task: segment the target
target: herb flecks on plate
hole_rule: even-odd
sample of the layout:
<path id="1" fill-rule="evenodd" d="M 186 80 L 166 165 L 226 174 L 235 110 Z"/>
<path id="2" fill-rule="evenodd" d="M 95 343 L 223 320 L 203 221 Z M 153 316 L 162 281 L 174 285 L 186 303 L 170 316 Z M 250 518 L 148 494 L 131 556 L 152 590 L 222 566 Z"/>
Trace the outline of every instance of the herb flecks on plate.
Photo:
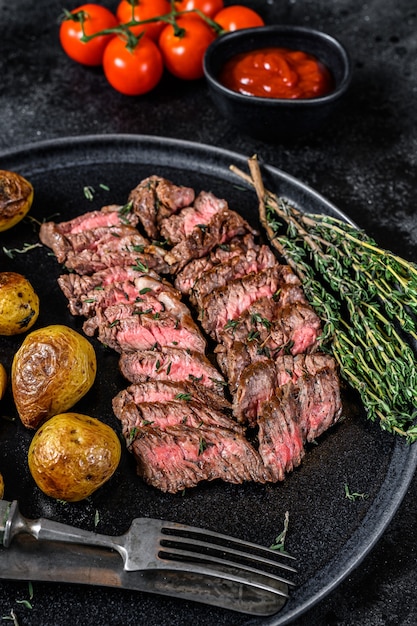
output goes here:
<path id="1" fill-rule="evenodd" d="M 341 376 L 359 393 L 368 416 L 372 421 L 379 420 L 382 429 L 404 436 L 411 443 L 417 440 L 416 410 L 417 404 L 417 360 L 410 343 L 417 339 L 417 266 L 381 248 L 365 233 L 348 223 L 334 217 L 301 212 L 286 201 L 264 188 L 260 168 L 256 156 L 248 160 L 250 176 L 232 165 L 231 170 L 254 186 L 258 197 L 260 220 L 271 243 L 300 277 L 307 297 L 323 321 L 322 345 L 334 355 L 340 367 Z"/>

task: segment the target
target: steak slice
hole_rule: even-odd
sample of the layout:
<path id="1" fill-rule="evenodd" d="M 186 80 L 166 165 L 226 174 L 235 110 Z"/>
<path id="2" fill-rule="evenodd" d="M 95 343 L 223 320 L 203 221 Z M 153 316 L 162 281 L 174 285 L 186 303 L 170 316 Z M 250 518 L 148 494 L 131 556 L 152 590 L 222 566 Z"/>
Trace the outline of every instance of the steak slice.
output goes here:
<path id="1" fill-rule="evenodd" d="M 198 382 L 202 385 L 221 393 L 225 384 L 223 377 L 204 354 L 172 348 L 166 348 L 161 351 L 149 351 L 126 353 L 122 353 L 119 362 L 120 369 L 123 376 L 132 383 L 140 383 L 149 380 L 165 380 Z"/>
<path id="2" fill-rule="evenodd" d="M 258 249 L 252 248 L 244 255 L 236 255 L 231 257 L 228 261 L 216 265 L 206 271 L 195 281 L 190 294 L 190 300 L 196 306 L 201 307 L 204 297 L 214 290 L 224 286 L 234 280 L 242 278 L 250 274 L 254 274 L 278 265 L 277 259 L 272 251 L 266 246 L 262 246 Z"/>
<path id="3" fill-rule="evenodd" d="M 294 355 L 306 352 L 317 347 L 318 339 L 321 332 L 321 321 L 309 304 L 295 303 L 282 308 L 277 308 L 276 315 L 271 321 L 259 313 L 254 313 L 254 307 L 250 307 L 233 323 L 226 324 L 221 335 L 222 342 L 228 350 L 233 350 L 233 345 L 236 341 L 247 344 L 252 353 L 254 349 L 264 351 L 267 356 L 272 358 L 286 350 Z"/>
<path id="4" fill-rule="evenodd" d="M 183 209 L 177 214 L 162 220 L 160 226 L 160 234 L 172 245 L 176 244 L 188 237 L 196 227 L 200 228 L 208 225 L 215 214 L 228 208 L 227 202 L 214 196 L 211 192 L 203 192 L 199 194 L 195 200 L 194 205 Z"/>
<path id="5" fill-rule="evenodd" d="M 119 392 L 113 400 L 113 405 L 115 412 L 120 411 L 122 406 L 128 402 L 132 402 L 135 404 L 140 404 L 144 402 L 169 402 L 175 400 L 191 401 L 201 403 L 220 411 L 231 409 L 230 403 L 221 395 L 210 389 L 199 384 L 188 381 L 177 382 L 166 380 L 150 380 L 145 382 L 134 384 Z"/>
<path id="6" fill-rule="evenodd" d="M 248 423 L 253 426 L 257 423 L 258 416 L 262 414 L 262 408 L 264 404 L 269 402 L 276 392 L 277 386 L 277 376 L 274 362 L 269 359 L 251 363 L 244 368 L 239 378 L 239 384 L 233 396 L 233 413 L 238 422 L 243 423 Z"/>
<path id="7" fill-rule="evenodd" d="M 162 402 L 145 402 L 137 404 L 133 402 L 127 394 L 123 405 L 121 396 L 112 404 L 116 415 L 122 424 L 124 437 L 128 441 L 133 439 L 135 432 L 150 424 L 155 429 L 164 430 L 170 426 L 179 426 L 183 425 L 197 430 L 205 426 L 217 427 L 230 430 L 243 435 L 243 429 L 232 419 L 221 412 L 205 406 L 201 402 L 177 400 Z"/>
<path id="8" fill-rule="evenodd" d="M 57 236 L 54 240 L 54 244 L 52 248 L 57 257 L 58 262 L 62 263 L 66 263 L 68 259 L 84 250 L 89 250 L 94 251 L 108 241 L 114 238 L 126 237 L 138 234 L 138 232 L 134 227 L 126 225 L 117 225 L 108 227 L 100 227 L 84 231 Z"/>
<path id="9" fill-rule="evenodd" d="M 150 269 L 147 272 L 141 271 L 130 266 L 115 266 L 103 270 L 90 275 L 81 275 L 73 273 L 61 275 L 58 279 L 58 283 L 67 299 L 79 299 L 80 296 L 84 296 L 94 290 L 102 290 L 111 285 L 128 281 L 134 281 L 137 277 L 148 276 L 158 280 L 161 280 L 158 274 Z"/>
<path id="10" fill-rule="evenodd" d="M 342 410 L 340 391 L 339 380 L 334 368 L 323 368 L 313 375 L 304 375 L 299 377 L 296 383 L 298 404 L 298 421 L 305 441 L 311 442 L 317 438 L 322 434 L 331 426 L 339 420 Z"/>
<path id="11" fill-rule="evenodd" d="M 235 341 L 230 349 L 220 344 L 215 348 L 215 352 L 218 364 L 221 370 L 228 381 L 230 392 L 235 393 L 243 371 L 252 363 L 268 361 L 269 358 L 266 352 L 257 348 L 254 344 L 250 344 L 246 342 L 239 342 Z"/>
<path id="12" fill-rule="evenodd" d="M 143 271 L 151 269 L 159 273 L 168 273 L 169 267 L 164 260 L 165 251 L 158 246 L 148 245 L 146 240 L 136 230 L 136 233 L 118 238 L 114 237 L 106 242 L 95 250 L 86 249 L 76 254 L 72 252 L 68 254 L 65 264 L 67 268 L 81 274 L 92 274 L 110 267 L 127 266 L 137 267 Z"/>
<path id="13" fill-rule="evenodd" d="M 195 196 L 194 190 L 190 187 L 178 186 L 166 179 L 158 176 L 151 176 L 141 181 L 129 194 L 129 200 L 132 204 L 134 213 L 140 221 L 147 235 L 153 239 L 159 239 L 159 225 L 162 220 L 182 208 L 190 206 L 194 200 Z"/>
<path id="14" fill-rule="evenodd" d="M 139 309 L 134 305 L 120 304 L 99 310 L 94 318 L 87 321 L 83 327 L 84 332 L 91 337 L 94 333 L 94 329 L 98 331 L 98 338 L 100 342 L 120 353 L 125 352 L 153 350 L 168 347 L 204 353 L 206 348 L 206 342 L 199 329 L 194 322 L 188 312 L 177 317 L 170 312 L 147 313 Z"/>
<path id="15" fill-rule="evenodd" d="M 237 382 L 232 390 L 233 394 L 233 412 L 236 419 L 242 423 L 249 422 L 252 426 L 256 421 L 258 416 L 262 414 L 262 407 L 272 399 L 276 393 L 277 389 L 291 383 L 302 387 L 306 394 L 305 404 L 307 401 L 309 380 L 317 380 L 322 371 L 335 387 L 335 391 L 330 390 L 330 398 L 335 406 L 334 415 L 339 411 L 340 401 L 339 381 L 336 369 L 336 363 L 333 356 L 317 352 L 311 355 L 300 354 L 295 357 L 289 354 L 281 355 L 274 360 L 270 359 L 260 359 L 253 361 L 238 373 Z M 309 422 L 307 421 L 303 432 L 309 430 Z M 324 403 L 319 398 L 318 402 L 324 407 Z M 312 413 L 312 425 L 315 420 Z M 314 387 L 311 391 L 313 399 Z M 316 421 L 320 421 L 319 415 Z"/>
<path id="16" fill-rule="evenodd" d="M 111 279 L 125 276 L 126 280 L 107 282 L 106 275 L 107 270 L 95 273 L 91 276 L 82 276 L 75 274 L 62 275 L 58 278 L 58 282 L 64 294 L 67 298 L 70 311 L 74 315 L 92 316 L 99 310 L 120 303 L 137 303 L 141 305 L 141 309 L 155 312 L 165 310 L 167 303 L 160 300 L 162 293 L 166 294 L 166 299 L 170 295 L 178 301 L 180 294 L 166 280 L 162 279 L 154 271 L 144 272 L 130 267 L 109 277 Z M 104 280 L 99 279 L 104 276 Z"/>
<path id="17" fill-rule="evenodd" d="M 169 427 L 163 431 L 147 426 L 141 429 L 131 445 L 132 450 L 137 461 L 138 474 L 149 484 L 165 492 L 174 493 L 193 487 L 202 481 L 210 481 L 218 479 L 236 484 L 251 480 L 262 483 L 269 479 L 269 474 L 256 451 L 244 437 L 230 430 L 205 426 L 195 429 L 182 425 Z"/>
<path id="18" fill-rule="evenodd" d="M 200 258 L 193 259 L 179 272 L 175 275 L 175 286 L 184 294 L 189 294 L 193 288 L 194 284 L 202 274 L 208 271 L 217 265 L 228 261 L 238 255 L 244 255 L 251 250 L 258 250 L 259 246 L 255 243 L 253 235 L 249 233 L 241 237 L 232 238 L 228 243 L 221 244 L 217 246 L 206 255 Z"/>
<path id="19" fill-rule="evenodd" d="M 180 271 L 187 263 L 193 259 L 205 256 L 216 246 L 226 243 L 238 235 L 244 235 L 248 233 L 255 234 L 256 231 L 237 213 L 226 208 L 215 213 L 211 220 L 208 224 L 195 227 L 188 236 L 173 247 L 165 256 L 165 260 L 171 267 L 171 273 Z"/>
<path id="20" fill-rule="evenodd" d="M 53 250 L 57 258 L 58 262 L 63 263 L 66 257 L 66 253 L 69 246 L 68 238 L 93 230 L 98 229 L 104 230 L 126 226 L 127 228 L 136 226 L 138 219 L 130 210 L 130 206 L 109 205 L 98 211 L 87 212 L 68 221 L 57 223 L 51 221 L 42 223 L 40 229 L 39 236 L 42 243 Z"/>
<path id="21" fill-rule="evenodd" d="M 265 297 L 271 298 L 280 287 L 283 276 L 281 271 L 273 267 L 231 282 L 223 287 L 214 290 L 203 298 L 199 312 L 199 318 L 204 329 L 210 336 L 218 342 L 222 342 L 222 334 L 226 325 L 235 320 L 258 299 Z"/>
<path id="22" fill-rule="evenodd" d="M 263 405 L 262 413 L 258 418 L 259 429 L 258 434 L 259 445 L 258 450 L 265 466 L 270 472 L 272 481 L 282 481 L 285 477 L 285 473 L 291 471 L 300 464 L 305 453 L 303 443 L 303 434 L 297 420 L 298 405 L 293 385 L 289 383 L 284 387 L 276 390 L 274 397 Z"/>
<path id="23" fill-rule="evenodd" d="M 328 354 L 320 352 L 314 352 L 310 354 L 299 354 L 294 357 L 288 354 L 282 355 L 278 355 L 275 359 L 275 365 L 277 373 L 277 382 L 278 386 L 282 386 L 290 381 L 295 382 L 302 376 L 307 375 L 315 376 L 320 370 L 327 369 L 332 370 L 337 377 L 337 366 L 334 357 Z"/>

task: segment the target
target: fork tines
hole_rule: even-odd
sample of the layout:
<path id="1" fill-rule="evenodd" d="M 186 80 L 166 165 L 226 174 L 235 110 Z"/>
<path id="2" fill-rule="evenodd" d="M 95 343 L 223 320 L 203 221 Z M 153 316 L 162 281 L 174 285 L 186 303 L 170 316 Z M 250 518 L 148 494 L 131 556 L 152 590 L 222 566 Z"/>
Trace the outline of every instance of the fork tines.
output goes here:
<path id="1" fill-rule="evenodd" d="M 274 550 L 263 546 L 218 533 L 180 524 L 173 524 L 172 527 L 165 525 L 161 527 L 160 547 L 158 555 L 160 559 L 167 561 L 179 561 L 183 564 L 191 564 L 199 569 L 203 566 L 205 573 L 249 585 L 288 597 L 287 586 L 294 586 L 293 582 L 287 578 L 287 574 L 296 573 L 296 569 L 289 564 L 295 558 L 286 553 Z"/>

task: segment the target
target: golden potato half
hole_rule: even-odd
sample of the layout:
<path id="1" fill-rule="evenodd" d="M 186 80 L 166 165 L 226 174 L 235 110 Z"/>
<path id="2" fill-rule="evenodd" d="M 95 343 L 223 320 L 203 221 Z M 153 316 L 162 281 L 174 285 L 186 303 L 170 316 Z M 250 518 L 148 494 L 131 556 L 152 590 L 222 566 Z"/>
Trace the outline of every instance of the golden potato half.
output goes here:
<path id="1" fill-rule="evenodd" d="M 5 170 L 0 170 L 0 232 L 11 228 L 23 219 L 30 209 L 33 201 L 34 191 L 31 183 L 19 174 Z"/>
<path id="2" fill-rule="evenodd" d="M 2 399 L 5 393 L 7 386 L 7 374 L 4 366 L 0 362 L 0 400 Z"/>
<path id="3" fill-rule="evenodd" d="M 87 498 L 113 475 L 119 463 L 121 455 L 121 445 L 118 437 L 114 430 L 97 419 L 79 413 L 66 413 L 55 416 L 38 429 L 31 442 L 28 454 L 29 470 L 39 488 L 50 497 L 70 502 L 74 502 Z"/>
<path id="4" fill-rule="evenodd" d="M 0 472 L 0 499 L 2 499 L 4 495 L 4 482 L 2 474 Z"/>
<path id="5" fill-rule="evenodd" d="M 39 299 L 29 280 L 19 273 L 13 272 L 0 272 L 0 335 L 14 335 L 24 333 L 32 327 L 38 318 L 39 312 Z"/>
<path id="6" fill-rule="evenodd" d="M 93 347 L 86 338 L 74 330 L 64 325 L 51 325 L 34 331 L 27 335 L 13 359 L 11 375 L 12 391 L 17 410 L 23 424 L 29 428 L 36 428 L 46 420 L 55 415 L 66 411 L 76 404 L 89 390 L 94 383 L 97 368 L 96 355 Z"/>

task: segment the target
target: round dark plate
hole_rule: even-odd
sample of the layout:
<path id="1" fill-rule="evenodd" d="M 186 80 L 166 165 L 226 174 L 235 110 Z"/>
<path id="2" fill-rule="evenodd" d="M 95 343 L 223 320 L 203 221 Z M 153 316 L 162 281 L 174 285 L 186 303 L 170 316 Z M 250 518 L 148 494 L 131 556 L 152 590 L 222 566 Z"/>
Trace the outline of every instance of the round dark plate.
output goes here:
<path id="1" fill-rule="evenodd" d="M 177 495 L 164 494 L 144 484 L 136 474 L 134 460 L 125 450 L 119 467 L 112 479 L 88 500 L 71 505 L 49 499 L 37 489 L 28 471 L 26 454 L 33 433 L 25 429 L 18 419 L 0 421 L 0 471 L 5 479 L 7 500 L 18 499 L 23 513 L 30 517 L 43 516 L 103 533 L 119 534 L 125 531 L 134 517 L 157 517 L 201 526 L 269 546 L 283 529 L 285 512 L 289 511 L 289 527 L 285 547 L 297 560 L 296 587 L 283 610 L 271 618 L 255 618 L 230 611 L 146 593 L 108 588 L 33 581 L 35 588 L 31 611 L 25 610 L 21 623 L 47 626 L 68 623 L 71 616 L 82 615 L 82 624 L 185 625 L 277 626 L 290 623 L 336 587 L 374 546 L 398 508 L 416 468 L 417 448 L 384 432 L 367 418 L 352 394 L 346 394 L 345 419 L 310 446 L 301 466 L 276 485 L 207 483 Z M 82 320 L 71 317 L 56 281 L 61 269 L 52 255 L 43 246 L 20 252 L 38 241 L 38 220 L 62 221 L 105 204 L 124 203 L 130 190 L 144 177 L 156 173 L 198 190 L 208 190 L 228 200 L 229 205 L 257 225 L 257 202 L 254 192 L 229 170 L 231 163 L 246 171 L 247 157 L 210 146 L 155 137 L 112 135 L 68 138 L 23 147 L 0 153 L 0 168 L 17 171 L 34 183 L 35 199 L 30 217 L 9 231 L 0 234 L 0 271 L 13 270 L 26 274 L 41 297 L 41 312 L 36 327 L 60 322 L 81 330 Z M 98 359 L 98 376 L 92 391 L 74 408 L 99 418 L 121 432 L 111 408 L 111 399 L 125 384 L 117 370 L 117 356 L 94 341 Z M 336 207 L 306 185 L 278 169 L 263 165 L 264 184 L 305 211 L 329 213 L 347 219 Z M 3 566 L 0 552 L 0 615 L 9 614 L 19 596 L 24 596 L 22 584 L 11 580 Z M 0 359 L 8 368 L 23 337 L 0 337 Z M 16 417 L 10 392 L 0 405 L 1 417 Z M 345 497 L 345 484 L 353 491 L 367 495 L 353 502 Z M 94 189 L 93 200 L 87 200 L 83 190 L 86 185 Z"/>

